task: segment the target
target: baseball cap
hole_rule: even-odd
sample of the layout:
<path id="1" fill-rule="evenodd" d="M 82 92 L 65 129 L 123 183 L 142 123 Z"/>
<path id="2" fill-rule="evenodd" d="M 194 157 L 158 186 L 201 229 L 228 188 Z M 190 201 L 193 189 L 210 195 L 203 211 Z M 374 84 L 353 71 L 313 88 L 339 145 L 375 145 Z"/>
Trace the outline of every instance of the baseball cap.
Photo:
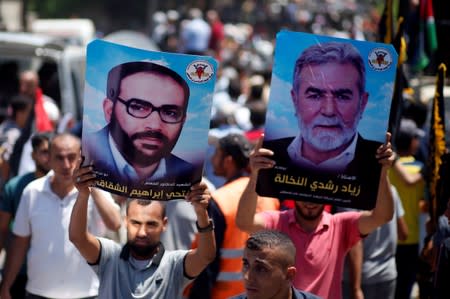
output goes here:
<path id="1" fill-rule="evenodd" d="M 399 130 L 400 133 L 405 135 L 411 138 L 415 138 L 419 137 L 421 138 L 425 136 L 425 132 L 422 129 L 418 128 L 414 120 L 408 119 L 401 119 Z"/>
<path id="2" fill-rule="evenodd" d="M 252 147 L 251 143 L 247 139 L 244 135 L 240 134 L 233 133 L 223 137 L 219 140 L 219 147 L 227 154 L 231 155 L 236 162 L 241 167 L 247 167 L 248 161 Z"/>

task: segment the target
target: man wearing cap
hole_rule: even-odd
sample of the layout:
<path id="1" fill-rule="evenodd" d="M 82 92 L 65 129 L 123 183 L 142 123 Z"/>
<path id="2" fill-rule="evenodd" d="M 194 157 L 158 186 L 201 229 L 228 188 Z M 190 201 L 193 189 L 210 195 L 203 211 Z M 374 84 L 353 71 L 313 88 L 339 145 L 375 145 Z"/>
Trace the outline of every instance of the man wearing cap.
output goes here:
<path id="1" fill-rule="evenodd" d="M 218 140 L 215 151 L 211 160 L 215 175 L 222 176 L 226 179 L 225 185 L 213 192 L 209 207 L 209 215 L 214 220 L 217 249 L 216 258 L 207 268 L 194 283 L 189 298 L 201 299 L 206 298 L 224 299 L 244 292 L 244 286 L 242 278 L 242 265 L 243 251 L 248 235 L 236 227 L 235 220 L 239 199 L 248 182 L 248 167 L 249 157 L 252 147 L 248 140 L 242 134 L 231 133 Z M 280 209 L 278 199 L 258 197 L 257 211 Z"/>
<path id="2" fill-rule="evenodd" d="M 108 74 L 107 89 L 107 95 L 103 102 L 103 107 L 105 118 L 108 123 L 104 128 L 83 138 L 83 149 L 86 161 L 94 164 L 95 170 L 107 174 L 110 181 L 123 183 L 134 186 L 138 186 L 150 181 L 157 181 L 162 179 L 170 181 L 182 178 L 184 182 L 189 182 L 191 177 L 200 177 L 193 172 L 201 172 L 201 168 L 196 167 L 171 153 L 179 137 L 186 118 L 186 114 L 190 92 L 187 84 L 181 76 L 169 68 L 150 62 L 139 61 L 121 64 L 112 68 Z"/>
<path id="3" fill-rule="evenodd" d="M 393 169 L 389 174 L 389 178 L 391 182 L 398 190 L 405 213 L 404 217 L 409 231 L 408 237 L 403 241 L 398 241 L 396 256 L 397 272 L 396 298 L 409 298 L 411 293 L 412 288 L 416 280 L 416 276 L 418 269 L 419 237 L 419 217 L 421 212 L 419 203 L 424 199 L 425 185 L 422 174 L 424 164 L 413 157 L 419 148 L 420 138 L 424 136 L 424 131 L 418 128 L 416 124 L 413 120 L 404 118 L 400 122 L 399 130 L 394 141 L 395 149 L 399 157 L 394 164 Z"/>

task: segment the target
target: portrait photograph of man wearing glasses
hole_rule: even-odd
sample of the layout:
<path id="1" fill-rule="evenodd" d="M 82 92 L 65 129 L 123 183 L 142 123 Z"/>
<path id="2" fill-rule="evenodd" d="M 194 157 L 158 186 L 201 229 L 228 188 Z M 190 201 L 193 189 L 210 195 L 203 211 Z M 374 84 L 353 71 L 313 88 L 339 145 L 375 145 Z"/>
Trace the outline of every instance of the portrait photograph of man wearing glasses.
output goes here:
<path id="1" fill-rule="evenodd" d="M 176 183 L 186 183 L 200 180 L 202 167 L 192 163 L 176 155 L 172 152 L 178 141 L 186 122 L 189 99 L 191 95 L 190 88 L 185 79 L 173 70 L 165 66 L 149 61 L 131 61 L 114 66 L 108 71 L 106 86 L 106 96 L 102 101 L 103 114 L 107 124 L 100 129 L 83 135 L 83 152 L 86 162 L 92 164 L 96 173 L 109 182 L 118 183 L 132 187 L 159 187 L 155 182 Z"/>

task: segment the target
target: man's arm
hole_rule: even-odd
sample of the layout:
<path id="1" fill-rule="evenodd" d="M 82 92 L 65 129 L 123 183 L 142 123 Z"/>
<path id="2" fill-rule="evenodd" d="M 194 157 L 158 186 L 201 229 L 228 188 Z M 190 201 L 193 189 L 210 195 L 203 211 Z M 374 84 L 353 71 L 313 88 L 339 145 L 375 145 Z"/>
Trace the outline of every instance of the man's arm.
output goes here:
<path id="1" fill-rule="evenodd" d="M 206 267 L 210 263 L 214 260 L 216 252 L 216 246 L 213 229 L 203 232 L 199 232 L 198 237 L 198 248 L 189 251 L 184 261 L 184 270 L 186 275 L 190 277 L 197 277 Z M 197 216 L 197 224 L 199 228 L 206 228 L 209 224 L 209 218 L 207 210 L 208 203 L 210 198 L 210 194 L 205 183 L 201 182 L 191 187 L 191 190 L 186 198 L 187 201 L 191 202 L 194 207 L 195 212 Z"/>
<path id="2" fill-rule="evenodd" d="M 9 227 L 12 217 L 12 216 L 9 212 L 3 211 L 0 210 L 0 251 L 4 248 L 6 239 L 7 239 L 9 232 Z"/>
<path id="3" fill-rule="evenodd" d="M 415 173 L 409 173 L 405 167 L 400 163 L 397 160 L 393 165 L 393 167 L 392 167 L 394 171 L 405 184 L 409 186 L 412 186 L 420 182 L 423 182 L 424 180 L 421 172 Z"/>
<path id="4" fill-rule="evenodd" d="M 375 208 L 371 211 L 367 211 L 361 212 L 361 216 L 358 222 L 359 231 L 362 235 L 366 235 L 370 233 L 375 229 L 391 220 L 394 213 L 394 205 L 393 198 L 388 177 L 388 170 L 392 165 L 394 157 L 390 142 L 391 134 L 387 132 L 386 137 L 386 143 L 380 146 L 377 150 L 376 157 L 382 165 L 379 186 Z"/>
<path id="5" fill-rule="evenodd" d="M 12 285 L 15 280 L 20 269 L 25 259 L 28 250 L 30 245 L 31 236 L 23 237 L 14 235 L 13 239 L 8 249 L 5 264 L 4 276 L 3 274 L 0 290 L 0 298 L 5 299 L 9 299 L 10 295 L 9 291 Z"/>
<path id="6" fill-rule="evenodd" d="M 363 245 L 360 239 L 350 250 L 347 256 L 348 260 L 349 268 L 349 283 L 350 291 L 349 289 L 351 299 L 364 299 L 364 294 L 361 288 L 361 283 L 363 256 Z"/>
<path id="7" fill-rule="evenodd" d="M 90 194 L 90 187 L 93 183 L 95 176 L 92 172 L 91 166 L 83 167 L 75 170 L 73 177 L 75 185 L 79 192 L 78 196 L 73 208 L 69 226 L 69 240 L 71 241 L 88 263 L 92 264 L 97 263 L 100 252 L 100 244 L 96 237 L 87 231 L 87 218 L 88 202 Z M 79 178 L 80 182 L 75 182 Z"/>
<path id="8" fill-rule="evenodd" d="M 239 201 L 236 217 L 236 224 L 238 228 L 249 233 L 264 229 L 264 220 L 262 216 L 256 213 L 257 199 L 258 196 L 255 190 L 259 170 L 272 168 L 276 163 L 268 157 L 272 156 L 273 152 L 267 149 L 261 148 L 263 139 L 263 135 L 259 140 L 255 148 L 251 154 L 249 161 L 251 170 L 250 179 Z"/>
<path id="9" fill-rule="evenodd" d="M 108 229 L 115 231 L 119 229 L 121 225 L 121 221 L 120 208 L 112 199 L 110 200 L 105 196 L 105 192 L 100 190 L 96 188 L 91 188 L 91 194 L 98 211 L 104 223 Z"/>

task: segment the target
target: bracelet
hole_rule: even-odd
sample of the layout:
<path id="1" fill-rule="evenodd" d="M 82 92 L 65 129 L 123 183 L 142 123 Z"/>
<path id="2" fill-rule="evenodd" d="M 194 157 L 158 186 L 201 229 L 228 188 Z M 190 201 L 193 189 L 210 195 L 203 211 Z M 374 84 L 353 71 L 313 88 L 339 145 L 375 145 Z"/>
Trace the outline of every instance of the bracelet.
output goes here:
<path id="1" fill-rule="evenodd" d="M 196 227 L 199 233 L 209 232 L 214 230 L 214 223 L 212 219 L 209 219 L 209 223 L 208 226 L 204 227 L 200 227 L 198 223 L 198 221 L 196 221 Z"/>

